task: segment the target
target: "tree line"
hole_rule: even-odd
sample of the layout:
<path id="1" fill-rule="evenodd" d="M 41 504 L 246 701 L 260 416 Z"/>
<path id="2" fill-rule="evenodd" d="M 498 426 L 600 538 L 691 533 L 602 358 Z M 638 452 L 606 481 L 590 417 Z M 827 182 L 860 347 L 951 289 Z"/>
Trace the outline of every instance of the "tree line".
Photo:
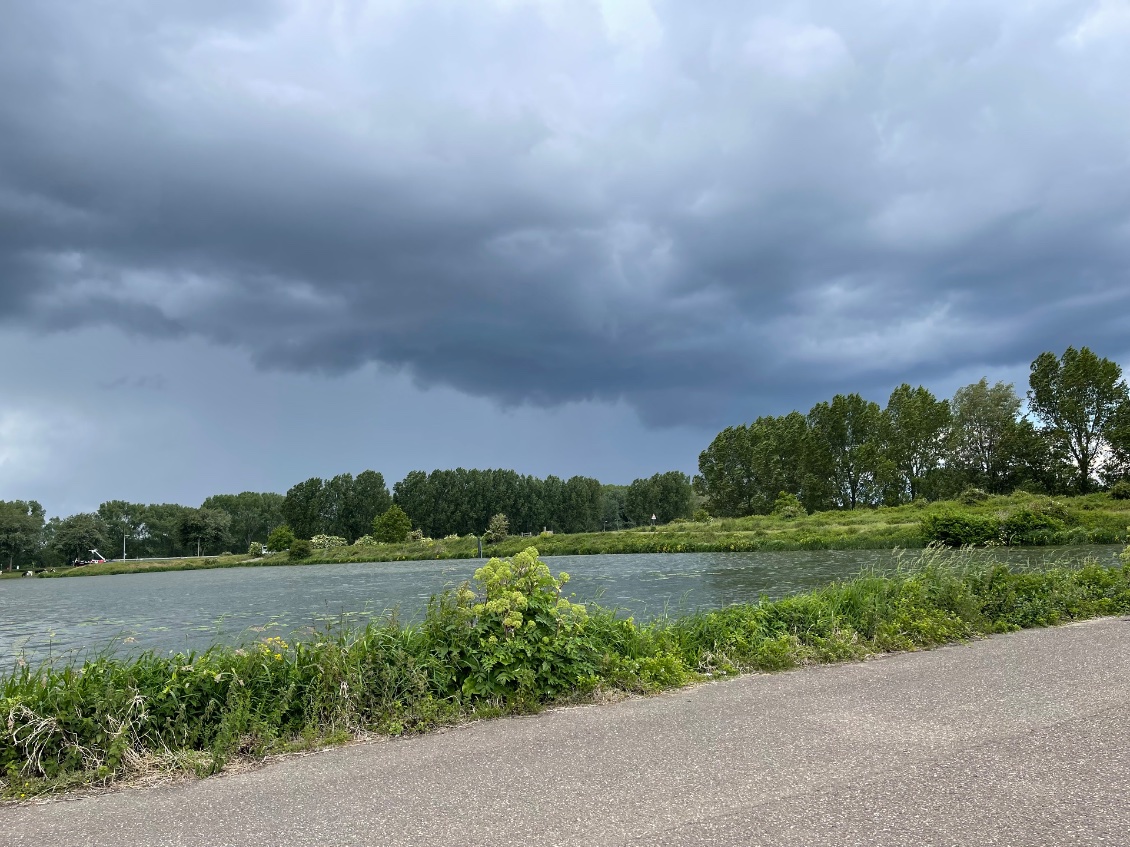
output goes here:
<path id="1" fill-rule="evenodd" d="M 428 536 L 483 534 L 493 514 L 506 513 L 511 532 L 577 532 L 621 528 L 648 523 L 652 514 L 661 522 L 690 515 L 692 496 L 691 478 L 674 471 L 636 480 L 628 486 L 603 485 L 597 480 L 578 476 L 565 481 L 553 476 L 542 479 L 508 470 L 459 470 L 414 471 L 389 490 L 382 474 L 368 469 L 355 477 L 347 472 L 326 480 L 315 476 L 291 487 L 285 494 L 250 492 L 209 496 L 198 508 L 174 504 L 144 504 L 115 500 L 102 503 L 95 512 L 46 519 L 44 508 L 35 501 L 0 501 L 0 568 L 57 567 L 89 559 L 93 549 L 110 558 L 159 558 L 247 551 L 252 544 L 265 542 L 273 530 L 286 525 L 299 540 L 320 535 L 338 536 L 352 542 L 372 532 L 374 519 L 388 511 L 394 501 L 408 515 L 412 525 Z"/>
<path id="2" fill-rule="evenodd" d="M 1130 476 L 1130 398 L 1119 365 L 1084 348 L 1068 348 L 1060 357 L 1045 351 L 1031 363 L 1026 409 L 1013 384 L 982 380 L 958 389 L 952 399 L 938 399 L 928 389 L 903 383 L 892 392 L 884 408 L 852 392 L 815 405 L 806 415 L 797 411 L 781 416 L 767 416 L 721 431 L 700 455 L 695 487 L 715 516 L 735 516 L 769 513 L 781 492 L 795 496 L 808 511 L 894 505 L 920 499 L 946 499 L 971 486 L 995 494 L 1021 489 L 1050 494 L 1086 493 Z"/>

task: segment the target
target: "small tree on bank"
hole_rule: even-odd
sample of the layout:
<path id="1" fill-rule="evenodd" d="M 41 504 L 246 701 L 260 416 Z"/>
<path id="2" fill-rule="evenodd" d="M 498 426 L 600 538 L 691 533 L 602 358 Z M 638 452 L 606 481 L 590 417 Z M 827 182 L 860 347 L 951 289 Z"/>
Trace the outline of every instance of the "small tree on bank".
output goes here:
<path id="1" fill-rule="evenodd" d="M 296 536 L 290 527 L 284 524 L 275 528 L 269 535 L 267 541 L 267 549 L 272 552 L 280 552 L 288 550 L 293 542 L 296 540 Z"/>
<path id="2" fill-rule="evenodd" d="M 1060 358 L 1047 351 L 1032 361 L 1030 377 L 1029 406 L 1034 415 L 1043 423 L 1054 444 L 1058 445 L 1070 458 L 1077 471 L 1077 485 L 1080 493 L 1086 494 L 1093 486 L 1093 476 L 1100 468 L 1103 455 L 1109 451 L 1109 436 L 1119 420 L 1121 410 L 1130 402 L 1130 392 L 1116 363 L 1096 355 L 1087 346 L 1078 350 L 1069 346 Z"/>
<path id="3" fill-rule="evenodd" d="M 406 540 L 411 529 L 411 520 L 399 505 L 394 504 L 387 511 L 373 519 L 373 536 L 378 542 L 387 543 L 402 543 Z"/>
<path id="4" fill-rule="evenodd" d="M 493 516 L 490 520 L 486 531 L 482 538 L 489 543 L 496 543 L 505 539 L 509 533 L 509 527 L 508 520 L 505 514 L 499 513 Z"/>

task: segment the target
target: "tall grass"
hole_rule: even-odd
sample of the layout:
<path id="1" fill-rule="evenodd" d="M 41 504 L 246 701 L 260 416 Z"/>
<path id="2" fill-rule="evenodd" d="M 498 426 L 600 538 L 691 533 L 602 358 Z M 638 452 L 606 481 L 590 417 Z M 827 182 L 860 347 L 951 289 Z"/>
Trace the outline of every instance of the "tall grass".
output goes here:
<path id="1" fill-rule="evenodd" d="M 905 557 L 895 572 L 866 573 L 803 595 L 640 623 L 609 610 L 570 603 L 561 594 L 567 575 L 553 576 L 532 548 L 509 559 L 495 559 L 477 571 L 473 582 L 434 598 L 422 623 L 405 627 L 393 618 L 358 629 L 336 628 L 291 644 L 273 636 L 242 650 L 218 646 L 202 653 L 161 656 L 150 653 L 126 661 L 103 655 L 79 665 L 23 666 L 0 681 L 0 796 L 18 797 L 76 785 L 101 784 L 156 767 L 215 773 L 233 756 L 255 756 L 373 733 L 403 734 L 480 716 L 533 711 L 550 702 L 585 700 L 611 691 L 650 692 L 714 675 L 779 670 L 815 663 L 855 660 L 876 652 L 919 649 L 982 635 L 1130 611 L 1130 563 L 1109 567 L 1095 562 L 1022 571 L 992 561 L 991 552 L 942 553 L 933 548 Z"/>

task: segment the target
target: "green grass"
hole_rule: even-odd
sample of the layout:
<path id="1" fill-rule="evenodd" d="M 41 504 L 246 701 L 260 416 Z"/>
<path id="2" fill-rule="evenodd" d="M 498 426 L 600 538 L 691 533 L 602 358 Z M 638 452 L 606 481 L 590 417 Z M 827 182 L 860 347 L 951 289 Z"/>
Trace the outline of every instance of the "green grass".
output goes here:
<path id="1" fill-rule="evenodd" d="M 581 607 L 562 600 L 563 579 L 553 577 L 532 551 L 480 567 L 473 584 L 434 598 L 422 623 L 405 627 L 394 618 L 359 629 L 330 630 L 293 644 L 271 637 L 243 650 L 217 646 L 201 654 L 116 659 L 107 655 L 76 665 L 21 666 L 0 681 L 0 798 L 15 799 L 84 785 L 103 784 L 154 769 L 214 774 L 231 759 L 334 743 L 368 733 L 402 735 L 475 718 L 534 712 L 548 704 L 599 700 L 617 692 L 648 693 L 712 676 L 857 660 L 878 652 L 921 649 L 1000 632 L 1130 612 L 1130 563 L 1108 568 L 1095 562 L 1019 571 L 993 561 L 991 552 L 966 550 L 955 557 L 930 548 L 908 557 L 892 574 L 869 573 L 794 597 L 639 623 L 598 607 Z"/>
<path id="2" fill-rule="evenodd" d="M 501 543 L 483 546 L 484 556 L 512 556 L 533 542 L 545 556 L 590 554 L 872 549 L 917 549 L 928 545 L 921 528 L 925 517 L 956 512 L 1000 520 L 1020 511 L 1048 514 L 1063 528 L 1034 534 L 1021 542 L 1048 545 L 1095 543 L 1126 543 L 1130 538 L 1130 500 L 1115 500 L 1105 493 L 1058 498 L 1019 493 L 968 504 L 949 501 L 850 511 L 826 511 L 790 520 L 769 515 L 716 519 L 707 523 L 677 522 L 663 526 L 594 533 L 542 535 L 534 538 L 511 536 Z M 311 557 L 294 562 L 285 552 L 260 558 L 238 555 L 138 562 L 116 561 L 42 574 L 46 576 L 81 576 L 214 568 L 385 561 L 470 559 L 478 557 L 478 543 L 471 535 L 457 538 L 315 550 Z"/>
<path id="3" fill-rule="evenodd" d="M 279 562 L 268 562 L 262 559 L 256 559 L 244 554 L 231 554 L 211 557 L 141 560 L 116 560 L 70 568 L 64 568 L 38 572 L 38 576 L 47 578 L 109 575 L 117 574 L 161 572 L 171 571 L 255 566 L 261 564 L 279 564 Z"/>

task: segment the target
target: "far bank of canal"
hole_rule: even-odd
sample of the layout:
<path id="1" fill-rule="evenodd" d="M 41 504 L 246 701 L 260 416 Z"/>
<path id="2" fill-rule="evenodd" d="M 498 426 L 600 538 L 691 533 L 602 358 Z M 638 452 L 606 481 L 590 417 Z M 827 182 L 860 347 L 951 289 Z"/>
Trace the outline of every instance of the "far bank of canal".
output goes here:
<path id="1" fill-rule="evenodd" d="M 107 650 L 120 652 L 200 650 L 218 642 L 233 644 L 272 634 L 284 636 L 337 622 L 358 623 L 397 610 L 402 621 L 417 619 L 432 595 L 471 577 L 479 563 L 473 560 L 329 564 L 311 568 L 272 567 L 185 571 L 54 580 L 0 580 L 0 676 L 22 656 L 29 662 Z M 779 597 L 857 575 L 864 568 L 890 568 L 896 563 L 892 551 L 851 550 L 729 553 L 636 554 L 546 557 L 551 569 L 572 574 L 567 590 L 579 599 L 621 609 L 640 618 L 757 600 L 760 596 Z M 1080 560 L 1091 555 L 1107 565 L 1117 559 L 1123 545 L 1089 545 L 1076 547 L 999 549 L 987 554 L 1016 566 Z"/>

